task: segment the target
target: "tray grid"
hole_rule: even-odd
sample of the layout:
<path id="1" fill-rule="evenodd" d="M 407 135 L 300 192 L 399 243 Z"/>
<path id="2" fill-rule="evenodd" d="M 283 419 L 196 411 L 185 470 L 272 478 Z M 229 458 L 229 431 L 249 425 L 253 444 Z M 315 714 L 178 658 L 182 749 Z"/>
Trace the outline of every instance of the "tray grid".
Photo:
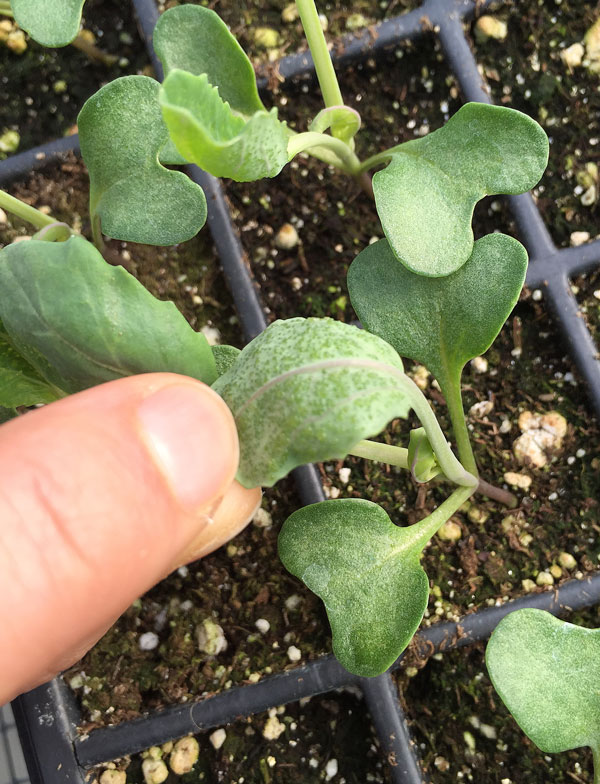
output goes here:
<path id="1" fill-rule="evenodd" d="M 256 684 L 238 687 L 190 705 L 175 705 L 144 718 L 95 731 L 85 738 L 76 737 L 77 711 L 73 696 L 59 679 L 16 700 L 15 709 L 33 784 L 83 783 L 85 772 L 91 766 L 177 737 L 223 725 L 239 717 L 350 685 L 360 688 L 374 723 L 393 784 L 421 784 L 425 781 L 390 672 L 371 680 L 349 675 L 333 657 L 324 657 L 296 670 L 268 677 Z M 600 239 L 577 248 L 557 249 L 530 193 L 507 198 L 530 258 L 527 286 L 540 289 L 587 387 L 593 408 L 600 417 L 600 364 L 598 351 L 570 288 L 569 279 L 600 265 Z M 342 38 L 334 49 L 336 64 L 339 68 L 425 35 L 436 36 L 466 100 L 492 102 L 463 28 L 463 22 L 490 3 L 471 0 L 425 0 L 420 8 L 366 30 L 361 34 Z M 417 646 L 429 655 L 485 640 L 504 615 L 519 607 L 537 607 L 558 614 L 600 603 L 600 571 L 582 580 L 571 580 L 559 589 L 529 596 L 467 615 L 457 623 L 438 624 L 418 633 Z M 233 226 L 219 181 L 191 165 L 188 173 L 206 191 L 209 208 L 209 225 L 248 341 L 265 329 L 266 322 L 260 297 L 246 265 L 243 249 Z M 0 183 L 5 183 L 45 165 L 69 150 L 78 151 L 77 137 L 70 137 L 0 161 Z M 133 0 L 141 30 L 159 79 L 162 71 L 151 47 L 152 32 L 158 16 L 155 0 Z M 310 465 L 293 471 L 303 504 L 324 499 L 317 471 Z M 281 59 L 277 70 L 286 79 L 315 77 L 310 54 L 301 53 Z M 49 708 L 57 720 L 40 723 L 40 712 Z M 48 762 L 61 758 L 59 776 Z M 14 778 L 5 784 L 25 784 L 27 779 Z M 402 656 L 390 670 L 399 668 Z"/>

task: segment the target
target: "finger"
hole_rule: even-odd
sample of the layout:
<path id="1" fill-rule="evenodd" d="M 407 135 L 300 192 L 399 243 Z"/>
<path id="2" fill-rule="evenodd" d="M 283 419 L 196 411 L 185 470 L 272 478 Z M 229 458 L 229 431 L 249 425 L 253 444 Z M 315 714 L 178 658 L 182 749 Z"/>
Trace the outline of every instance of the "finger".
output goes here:
<path id="1" fill-rule="evenodd" d="M 115 381 L 77 394 L 12 421 L 0 428 L 0 629 L 0 703 L 74 662 L 138 596 L 182 562 L 224 542 L 246 521 L 260 494 L 233 484 L 239 456 L 235 423 L 224 402 L 210 388 L 191 379 L 169 374 L 149 374 Z M 237 503 L 221 505 L 230 492 L 238 498 Z"/>

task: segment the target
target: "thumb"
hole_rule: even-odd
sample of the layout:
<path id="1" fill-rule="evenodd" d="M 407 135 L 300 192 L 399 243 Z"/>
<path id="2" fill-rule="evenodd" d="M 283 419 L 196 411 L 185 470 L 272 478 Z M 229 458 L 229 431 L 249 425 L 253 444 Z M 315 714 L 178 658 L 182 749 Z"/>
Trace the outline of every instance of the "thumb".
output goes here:
<path id="1" fill-rule="evenodd" d="M 234 481 L 239 455 L 235 422 L 225 403 L 209 387 L 186 377 L 162 373 L 125 378 L 96 387 L 17 418 L 0 428 L 0 696 L 0 704 L 21 691 L 42 682 L 79 659 L 133 600 L 181 563 L 209 552 L 236 534 L 251 517 L 260 500 L 260 489 L 246 490 Z"/>

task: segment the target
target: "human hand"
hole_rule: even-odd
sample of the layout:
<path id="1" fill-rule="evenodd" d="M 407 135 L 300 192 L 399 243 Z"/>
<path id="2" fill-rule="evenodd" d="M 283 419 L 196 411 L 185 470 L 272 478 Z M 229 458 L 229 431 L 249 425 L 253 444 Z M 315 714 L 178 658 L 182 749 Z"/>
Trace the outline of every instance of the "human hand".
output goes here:
<path id="1" fill-rule="evenodd" d="M 104 633 L 131 602 L 178 566 L 209 553 L 238 533 L 251 518 L 261 499 L 260 487 L 248 491 L 234 480 L 239 458 L 237 434 L 233 417 L 222 399 L 208 387 L 192 379 L 164 372 L 121 379 L 84 391 L 7 423 L 0 428 L 0 689 L 0 705 L 17 694 L 44 682 L 77 661 Z"/>

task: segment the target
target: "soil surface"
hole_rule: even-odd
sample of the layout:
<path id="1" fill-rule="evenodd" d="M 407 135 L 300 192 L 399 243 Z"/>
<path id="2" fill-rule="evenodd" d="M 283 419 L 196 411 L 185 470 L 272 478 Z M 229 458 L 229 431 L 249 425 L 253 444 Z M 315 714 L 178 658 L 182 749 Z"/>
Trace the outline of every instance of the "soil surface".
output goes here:
<path id="1" fill-rule="evenodd" d="M 410 728 L 425 769 L 435 784 L 448 784 L 459 781 L 501 784 L 592 784 L 592 754 L 587 747 L 552 755 L 542 753 L 521 731 L 492 687 L 485 666 L 483 645 L 436 656 L 410 681 L 402 676 L 403 698 L 410 716 Z M 596 608 L 568 619 L 581 626 L 596 627 L 600 626 L 600 612 Z"/>
<path id="2" fill-rule="evenodd" d="M 26 51 L 18 55 L 0 44 L 0 135 L 7 130 L 17 131 L 20 136 L 19 152 L 73 132 L 78 114 L 84 102 L 105 83 L 123 75 L 141 72 L 148 67 L 148 58 L 143 44 L 138 34 L 131 3 L 120 0 L 87 0 L 84 9 L 83 26 L 93 34 L 97 46 L 107 54 L 115 56 L 116 62 L 110 66 L 95 61 L 73 46 L 57 49 L 44 48 L 29 38 Z"/>
<path id="3" fill-rule="evenodd" d="M 478 462 L 484 477 L 500 485 L 509 471 L 532 479 L 513 513 L 480 497 L 454 517 L 462 535 L 454 543 L 435 537 L 422 559 L 433 587 L 425 625 L 537 590 L 538 574 L 554 572 L 554 585 L 597 568 L 600 551 L 600 435 L 583 388 L 538 293 L 527 291 L 487 357 L 485 373 L 468 366 L 464 376 L 466 412 L 475 404 L 488 403 L 468 415 Z M 331 650 L 321 603 L 281 567 L 276 555 L 277 528 L 298 503 L 287 480 L 265 495 L 265 516 L 227 547 L 167 579 L 132 606 L 107 635 L 67 676 L 81 697 L 86 729 L 126 719 L 173 701 L 185 701 L 292 666 L 287 648 L 298 647 L 302 663 Z M 345 272 L 357 252 L 382 232 L 371 202 L 356 184 L 313 159 L 299 158 L 274 181 L 228 186 L 228 195 L 247 252 L 273 318 L 303 315 L 355 320 L 345 286 Z M 508 22 L 508 39 L 475 44 L 496 99 L 538 118 L 552 137 L 550 167 L 535 194 L 557 245 L 569 245 L 573 231 L 598 232 L 598 206 L 581 204 L 583 174 L 598 157 L 598 77 L 580 68 L 570 74 L 560 58 L 560 50 L 580 40 L 598 11 L 582 0 L 533 4 L 520 0 L 497 14 Z M 433 659 L 414 677 L 398 676 L 433 784 L 463 779 L 483 782 L 590 781 L 588 758 L 581 753 L 545 757 L 537 754 L 507 714 L 487 681 L 479 648 Z M 361 157 L 438 128 L 461 104 L 460 93 L 432 39 L 427 37 L 417 44 L 399 47 L 391 58 L 368 62 L 341 75 L 343 94 L 364 118 L 356 150 Z M 226 342 L 239 343 L 228 298 L 202 282 L 221 286 L 209 240 L 202 237 L 176 249 L 155 250 L 118 243 L 115 251 L 130 254 L 125 264 L 157 295 L 173 299 L 196 329 L 210 320 L 219 327 Z M 417 488 L 402 471 L 350 458 L 319 467 L 330 497 L 367 497 L 383 506 L 397 524 L 406 525 L 426 515 L 447 495 L 448 487 Z M 202 741 L 209 753 L 197 781 L 288 782 L 322 780 L 326 753 L 313 770 L 294 759 L 291 728 L 282 736 L 288 745 L 274 753 L 252 740 L 245 746 L 245 731 L 231 733 L 233 761 Z M 557 411 L 567 420 L 567 434 L 541 467 L 519 465 L 512 449 L 524 411 L 542 414 Z M 85 187 L 80 167 L 70 160 L 63 165 L 58 190 L 40 175 L 19 191 L 37 205 L 47 204 L 60 219 L 79 214 L 85 232 Z M 257 58 L 261 48 L 250 35 L 259 24 L 276 27 L 290 37 L 287 52 L 299 46 L 297 23 L 283 26 L 279 18 L 286 3 L 273 3 L 266 11 L 249 2 L 242 13 L 215 5 Z M 282 118 L 301 131 L 321 107 L 317 92 L 305 84 L 280 86 L 273 98 Z M 495 230 L 516 234 L 502 199 L 487 199 L 476 210 L 476 236 Z M 334 3 L 328 12 L 332 31 L 347 31 L 349 10 L 365 14 L 370 21 L 402 11 L 408 3 L 393 3 L 370 10 Z M 213 658 L 198 651 L 197 626 L 209 618 L 221 627 L 229 647 Z M 599 277 L 593 275 L 576 282 L 590 324 L 597 326 Z M 286 252 L 276 248 L 275 237 L 285 221 L 296 226 L 301 243 Z M 396 421 L 381 438 L 390 443 L 406 444 L 411 423 Z M 443 427 L 447 428 L 444 400 L 429 377 L 426 390 Z M 469 719 L 473 715 L 493 728 L 497 738 L 485 738 Z M 139 649 L 142 633 L 157 634 L 158 646 L 151 651 Z M 303 728 L 302 708 L 289 706 L 284 713 Z M 572 569 L 558 567 L 559 554 L 567 552 L 576 560 Z M 305 719 L 318 735 L 332 721 Z M 293 766 L 269 768 L 269 753 Z M 354 781 L 381 781 L 370 768 Z M 265 716 L 249 724 L 261 739 Z M 0 240 L 9 241 L 23 229 L 15 224 Z M 464 739 L 466 730 L 476 739 L 474 751 Z M 592 612 L 584 621 L 597 626 L 600 619 Z M 269 621 L 266 633 L 256 628 L 257 620 Z M 341 742 L 333 730 L 324 745 Z M 226 778 L 215 772 L 230 763 Z M 305 777 L 293 779 L 294 765 Z"/>
<path id="4" fill-rule="evenodd" d="M 377 740 L 362 701 L 352 694 L 343 692 L 271 710 L 225 728 L 226 736 L 220 749 L 214 749 L 209 733 L 197 736 L 200 749 L 199 760 L 192 772 L 178 778 L 172 772 L 166 784 L 177 782 L 188 784 L 239 784 L 314 784 L 331 780 L 337 784 L 383 784 L 390 779 L 382 762 Z M 126 767 L 128 784 L 143 784 L 141 769 L 143 754 L 130 761 L 126 760 L 116 763 L 120 767 Z M 163 752 L 163 760 L 168 766 L 169 754 Z"/>

